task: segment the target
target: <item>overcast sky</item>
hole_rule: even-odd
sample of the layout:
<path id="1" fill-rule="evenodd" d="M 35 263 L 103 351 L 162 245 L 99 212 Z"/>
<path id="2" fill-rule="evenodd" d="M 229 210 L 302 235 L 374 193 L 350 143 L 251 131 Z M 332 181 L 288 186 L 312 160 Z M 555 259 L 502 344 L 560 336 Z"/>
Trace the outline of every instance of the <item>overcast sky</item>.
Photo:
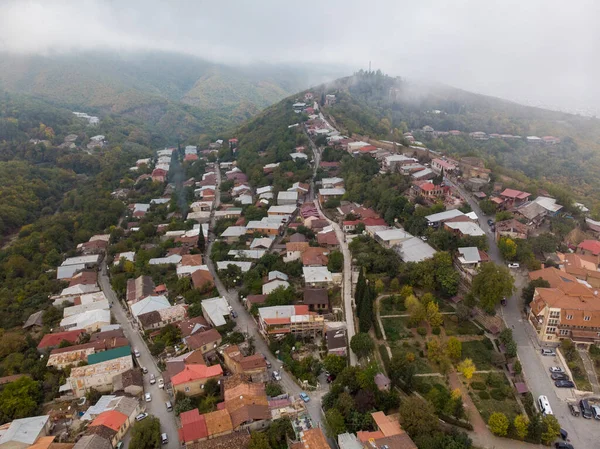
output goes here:
<path id="1" fill-rule="evenodd" d="M 584 108 L 600 110 L 600 27 L 596 24 L 600 14 L 600 2 L 592 0 L 453 0 L 317 0 L 291 1 L 287 0 L 187 1 L 137 0 L 0 0 L 0 49 L 18 52 L 46 52 L 91 49 L 155 49 L 179 51 L 226 63 L 243 63 L 259 61 L 332 63 L 367 68 L 370 59 L 373 68 L 380 68 L 388 74 L 438 81 L 466 89 L 530 103 L 567 109 Z"/>

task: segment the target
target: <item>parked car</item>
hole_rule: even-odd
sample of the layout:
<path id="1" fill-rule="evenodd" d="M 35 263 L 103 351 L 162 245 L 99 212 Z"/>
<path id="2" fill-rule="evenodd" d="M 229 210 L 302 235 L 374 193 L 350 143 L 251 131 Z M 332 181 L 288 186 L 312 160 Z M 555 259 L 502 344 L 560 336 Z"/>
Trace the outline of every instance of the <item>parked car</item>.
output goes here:
<path id="1" fill-rule="evenodd" d="M 551 376 L 552 380 L 570 380 L 568 376 L 564 373 L 552 373 Z"/>
<path id="2" fill-rule="evenodd" d="M 142 367 L 142 370 L 143 374 L 147 374 L 148 373 L 148 369 L 146 367 Z"/>
<path id="3" fill-rule="evenodd" d="M 574 382 L 573 382 L 569 380 L 558 380 L 556 381 L 555 382 L 555 386 L 559 388 L 574 388 L 575 386 Z"/>
<path id="4" fill-rule="evenodd" d="M 600 406 L 596 405 L 593 405 L 592 408 L 592 412 L 595 420 L 600 420 Z"/>
<path id="5" fill-rule="evenodd" d="M 593 415 L 592 409 L 587 399 L 581 399 L 579 403 L 580 408 L 582 416 L 587 419 L 592 419 Z"/>
<path id="6" fill-rule="evenodd" d="M 492 219 L 488 219 L 487 222 L 488 225 L 491 226 L 495 223 L 493 221 Z"/>
<path id="7" fill-rule="evenodd" d="M 508 266 L 510 268 L 518 268 L 520 267 L 519 263 L 509 263 Z"/>
<path id="8" fill-rule="evenodd" d="M 153 374 L 150 374 L 150 384 L 152 385 L 156 383 L 156 379 L 155 374 L 151 373 Z"/>
<path id="9" fill-rule="evenodd" d="M 145 400 L 146 402 L 150 402 L 152 400 L 151 395 L 150 393 L 145 393 Z"/>
<path id="10" fill-rule="evenodd" d="M 124 445 L 123 441 L 119 441 L 115 447 L 115 449 L 122 449 Z"/>
<path id="11" fill-rule="evenodd" d="M 231 311 L 231 314 L 232 318 L 235 318 L 233 319 L 237 318 L 238 315 L 237 314 L 235 311 Z"/>
<path id="12" fill-rule="evenodd" d="M 161 442 L 163 445 L 168 443 L 168 437 L 166 433 L 162 433 L 161 436 Z"/>
<path id="13" fill-rule="evenodd" d="M 570 413 L 574 416 L 577 417 L 581 416 L 580 415 L 580 410 L 577 406 L 576 404 L 570 404 L 568 405 Z"/>
<path id="14" fill-rule="evenodd" d="M 555 448 L 558 449 L 574 449 L 574 447 L 569 443 L 561 441 L 562 442 L 556 442 L 555 444 Z"/>
<path id="15" fill-rule="evenodd" d="M 138 349 L 136 348 L 134 348 L 134 354 L 136 358 L 139 358 L 141 355 Z"/>
<path id="16" fill-rule="evenodd" d="M 164 387 L 164 380 L 161 378 L 159 378 L 158 381 L 158 388 L 163 389 Z"/>
<path id="17" fill-rule="evenodd" d="M 544 356 L 556 356 L 556 352 L 552 349 L 541 349 L 541 354 Z"/>
<path id="18" fill-rule="evenodd" d="M 506 306 L 507 305 L 507 301 L 506 297 L 503 297 L 501 300 L 501 304 L 502 306 Z"/>
<path id="19" fill-rule="evenodd" d="M 555 366 L 553 366 L 549 368 L 549 371 L 552 373 L 562 373 L 563 371 L 561 367 Z"/>
<path id="20" fill-rule="evenodd" d="M 568 438 L 568 432 L 564 429 L 561 428 L 559 432 L 561 437 L 563 440 L 567 440 Z"/>
<path id="21" fill-rule="evenodd" d="M 310 401 L 310 397 L 304 392 L 301 392 L 299 395 L 302 400 L 306 403 Z"/>
<path id="22" fill-rule="evenodd" d="M 144 419 L 148 416 L 148 413 L 139 413 L 135 418 L 136 421 L 140 421 Z"/>
<path id="23" fill-rule="evenodd" d="M 282 379 L 280 375 L 277 371 L 273 371 L 272 374 L 273 379 L 276 381 L 281 381 L 281 379 Z"/>

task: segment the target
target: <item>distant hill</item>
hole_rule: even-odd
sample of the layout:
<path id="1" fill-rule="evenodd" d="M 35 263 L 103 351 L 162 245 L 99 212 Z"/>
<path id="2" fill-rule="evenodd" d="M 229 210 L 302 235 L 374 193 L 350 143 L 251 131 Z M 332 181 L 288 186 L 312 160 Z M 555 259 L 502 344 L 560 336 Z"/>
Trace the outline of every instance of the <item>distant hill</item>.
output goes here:
<path id="1" fill-rule="evenodd" d="M 254 66 L 240 68 L 216 64 L 187 55 L 159 52 L 112 54 L 97 52 L 87 52 L 52 56 L 0 54 L 0 91 L 27 94 L 73 109 L 81 109 L 98 114 L 122 114 L 150 122 L 158 132 L 172 137 L 217 133 L 227 127 L 245 120 L 260 110 L 292 93 L 324 80 L 328 70 L 312 69 L 306 67 Z"/>

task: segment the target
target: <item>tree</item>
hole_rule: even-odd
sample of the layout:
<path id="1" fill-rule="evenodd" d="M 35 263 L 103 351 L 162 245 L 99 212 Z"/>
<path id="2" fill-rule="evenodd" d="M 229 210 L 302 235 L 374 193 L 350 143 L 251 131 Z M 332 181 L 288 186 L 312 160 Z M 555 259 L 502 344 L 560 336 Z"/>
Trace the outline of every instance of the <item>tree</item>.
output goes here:
<path id="1" fill-rule="evenodd" d="M 385 284 L 384 283 L 381 279 L 377 279 L 375 282 L 375 290 L 378 295 L 382 293 L 383 292 L 385 288 Z"/>
<path id="2" fill-rule="evenodd" d="M 495 216 L 495 221 L 498 222 L 504 221 L 513 218 L 513 214 L 511 212 L 507 211 L 498 211 Z"/>
<path id="3" fill-rule="evenodd" d="M 432 405 L 415 396 L 410 396 L 402 401 L 399 410 L 399 419 L 403 429 L 413 438 L 419 435 L 430 434 L 438 430 L 439 424 Z"/>
<path id="4" fill-rule="evenodd" d="M 476 370 L 476 367 L 471 358 L 467 358 L 460 362 L 457 366 L 457 368 L 463 375 L 467 380 L 472 378 L 473 375 Z"/>
<path id="5" fill-rule="evenodd" d="M 200 253 L 200 254 L 204 254 L 206 247 L 206 243 L 204 233 L 202 226 L 201 225 L 199 229 L 198 244 L 198 249 Z"/>
<path id="6" fill-rule="evenodd" d="M 488 421 L 488 425 L 492 433 L 498 436 L 506 436 L 508 431 L 509 425 L 509 421 L 505 414 L 500 412 L 495 412 L 490 415 Z"/>
<path id="7" fill-rule="evenodd" d="M 516 375 L 517 374 L 521 374 L 522 372 L 522 366 L 520 361 L 518 360 L 517 360 L 514 362 L 513 369 Z"/>
<path id="8" fill-rule="evenodd" d="M 495 213 L 496 209 L 496 207 L 494 203 L 490 200 L 483 200 L 479 202 L 479 206 L 484 214 L 487 215 L 491 215 Z"/>
<path id="9" fill-rule="evenodd" d="M 343 254 L 339 251 L 335 250 L 330 253 L 328 258 L 328 262 L 327 266 L 330 271 L 335 272 L 342 272 L 344 262 L 343 258 Z"/>
<path id="10" fill-rule="evenodd" d="M 181 413 L 192 410 L 196 408 L 191 398 L 189 397 L 183 397 L 185 398 L 178 399 L 175 405 L 174 410 L 176 415 L 179 416 Z"/>
<path id="11" fill-rule="evenodd" d="M 367 333 L 362 332 L 354 335 L 351 340 L 350 345 L 353 352 L 360 358 L 364 358 L 371 354 L 375 346 L 373 341 Z"/>
<path id="12" fill-rule="evenodd" d="M 413 353 L 407 353 L 398 355 L 394 354 L 390 362 L 388 370 L 391 382 L 395 386 L 402 386 L 407 389 L 411 389 L 414 375 L 416 372 L 416 367 L 414 363 L 415 358 Z"/>
<path id="13" fill-rule="evenodd" d="M 403 285 L 400 291 L 400 295 L 404 300 L 410 296 L 412 296 L 414 295 L 412 286 L 408 285 Z"/>
<path id="14" fill-rule="evenodd" d="M 557 419 L 554 415 L 545 415 L 542 419 L 542 430 L 541 439 L 543 444 L 549 445 L 559 436 L 560 432 L 560 425 Z"/>
<path id="15" fill-rule="evenodd" d="M 514 280 L 507 267 L 488 262 L 482 265 L 477 275 L 473 278 L 472 287 L 473 294 L 477 297 L 482 308 L 488 313 L 493 314 L 496 306 L 500 303 L 501 299 L 511 295 L 514 289 Z"/>
<path id="16" fill-rule="evenodd" d="M 346 358 L 344 357 L 332 354 L 329 354 L 324 358 L 323 363 L 324 368 L 331 374 L 336 377 L 340 373 L 346 368 L 347 364 Z"/>
<path id="17" fill-rule="evenodd" d="M 156 449 L 161 447 L 160 427 L 160 423 L 159 419 L 153 416 L 150 416 L 143 420 L 135 422 L 132 428 L 131 434 L 131 438 L 129 446 L 132 449 Z"/>
<path id="18" fill-rule="evenodd" d="M 41 394 L 42 391 L 38 382 L 29 377 L 23 377 L 4 386 L 0 394 L 0 418 L 3 422 L 7 422 L 16 419 L 32 416 L 35 414 L 42 399 Z"/>
<path id="19" fill-rule="evenodd" d="M 390 283 L 390 290 L 393 292 L 398 292 L 400 289 L 400 283 L 398 279 L 399 278 L 393 278 Z"/>
<path id="20" fill-rule="evenodd" d="M 462 303 L 459 303 L 456 309 L 456 316 L 459 322 L 463 322 L 468 321 L 471 317 L 471 309 L 467 306 L 461 302 Z"/>
<path id="21" fill-rule="evenodd" d="M 435 362 L 438 362 L 442 356 L 442 350 L 441 345 L 439 339 L 434 337 L 430 339 L 427 343 L 427 358 Z"/>
<path id="22" fill-rule="evenodd" d="M 458 338 L 454 337 L 449 337 L 446 343 L 446 355 L 452 360 L 459 360 L 462 355 L 462 343 Z"/>
<path id="23" fill-rule="evenodd" d="M 511 238 L 503 236 L 499 239 L 498 244 L 498 248 L 504 260 L 514 260 L 516 256 L 517 252 L 517 244 Z"/>
<path id="24" fill-rule="evenodd" d="M 88 392 L 86 394 L 86 399 L 89 404 L 95 404 L 101 398 L 102 394 L 102 393 L 94 388 L 90 388 Z"/>
<path id="25" fill-rule="evenodd" d="M 536 288 L 550 288 L 549 282 L 544 279 L 540 277 L 529 282 L 527 286 L 523 288 L 522 293 L 522 297 L 526 305 L 529 305 L 533 298 Z"/>
<path id="26" fill-rule="evenodd" d="M 248 449 L 271 449 L 271 446 L 269 442 L 268 436 L 263 432 L 251 431 L 250 441 L 248 445 Z"/>
<path id="27" fill-rule="evenodd" d="M 443 322 L 443 317 L 439 311 L 439 307 L 437 303 L 431 301 L 426 308 L 426 314 L 427 320 L 432 327 L 440 327 Z"/>
<path id="28" fill-rule="evenodd" d="M 334 438 L 338 435 L 346 432 L 347 430 L 344 418 L 340 411 L 335 408 L 331 408 L 325 412 L 325 419 L 326 429 L 327 433 L 330 438 Z"/>
<path id="29" fill-rule="evenodd" d="M 426 315 L 426 310 L 416 296 L 410 295 L 405 299 L 404 303 L 405 307 L 410 315 L 410 319 L 409 320 L 411 325 L 416 325 L 425 319 Z"/>
<path id="30" fill-rule="evenodd" d="M 517 435 L 520 439 L 524 439 L 527 435 L 529 426 L 529 418 L 525 414 L 520 414 L 515 417 L 513 422 L 515 430 Z"/>

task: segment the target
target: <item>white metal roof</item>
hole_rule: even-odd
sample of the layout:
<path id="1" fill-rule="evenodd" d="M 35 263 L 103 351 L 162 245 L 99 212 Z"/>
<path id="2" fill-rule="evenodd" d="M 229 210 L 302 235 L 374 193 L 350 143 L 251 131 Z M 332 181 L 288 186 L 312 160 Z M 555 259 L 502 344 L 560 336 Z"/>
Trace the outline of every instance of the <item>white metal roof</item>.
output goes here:
<path id="1" fill-rule="evenodd" d="M 136 316 L 136 317 L 142 314 L 154 311 L 165 309 L 170 307 L 171 305 L 168 300 L 163 294 L 159 296 L 149 296 L 131 305 L 131 309 L 132 315 Z"/>
<path id="2" fill-rule="evenodd" d="M 332 282 L 333 278 L 331 273 L 328 268 L 323 266 L 324 267 L 303 267 L 303 273 L 304 279 L 306 283 L 311 283 Z"/>
<path id="3" fill-rule="evenodd" d="M 217 264 L 217 269 L 219 270 L 223 270 L 227 269 L 228 265 L 233 265 L 237 266 L 242 270 L 240 271 L 245 272 L 249 271 L 252 265 L 252 262 L 242 261 L 218 261 Z"/>
<path id="4" fill-rule="evenodd" d="M 416 236 L 409 239 L 400 243 L 396 248 L 404 262 L 420 262 L 424 260 L 429 259 L 436 253 L 436 250 Z"/>
<path id="5" fill-rule="evenodd" d="M 462 248 L 458 248 L 458 252 L 461 254 L 462 258 L 461 262 L 469 264 L 474 263 L 481 261 L 480 253 L 477 247 L 464 247 Z"/>
<path id="6" fill-rule="evenodd" d="M 425 217 L 430 223 L 433 223 L 451 219 L 460 216 L 464 215 L 464 213 L 457 209 L 454 209 L 446 211 L 430 215 Z"/>
<path id="7" fill-rule="evenodd" d="M 229 304 L 225 298 L 221 297 L 217 297 L 208 299 L 202 301 L 201 304 L 203 311 L 208 316 L 207 318 L 216 326 L 220 326 L 226 324 L 225 318 L 224 317 L 230 314 L 229 308 Z"/>
<path id="8" fill-rule="evenodd" d="M 375 235 L 380 239 L 387 242 L 394 240 L 406 240 L 412 238 L 413 236 L 402 229 L 389 229 L 381 231 L 377 231 Z"/>
<path id="9" fill-rule="evenodd" d="M 319 194 L 323 196 L 340 196 L 345 194 L 346 193 L 345 188 L 341 187 L 342 188 L 323 188 L 319 189 Z"/>
<path id="10" fill-rule="evenodd" d="M 60 266 L 65 266 L 83 264 L 97 264 L 101 255 L 95 254 L 91 255 L 82 256 L 67 258 Z"/>
<path id="11" fill-rule="evenodd" d="M 454 230 L 459 230 L 463 235 L 478 236 L 482 236 L 486 234 L 477 224 L 470 222 L 450 222 L 445 224 L 445 225 Z"/>

